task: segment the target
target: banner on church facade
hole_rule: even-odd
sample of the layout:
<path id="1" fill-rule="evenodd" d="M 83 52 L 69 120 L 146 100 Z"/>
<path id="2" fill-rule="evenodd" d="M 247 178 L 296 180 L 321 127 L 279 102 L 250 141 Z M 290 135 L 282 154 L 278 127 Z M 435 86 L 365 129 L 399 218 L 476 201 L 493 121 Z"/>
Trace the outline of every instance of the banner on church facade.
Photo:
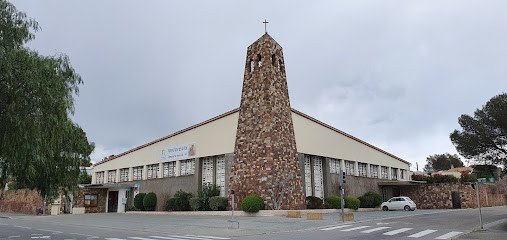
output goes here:
<path id="1" fill-rule="evenodd" d="M 191 158 L 196 156 L 196 143 L 184 143 L 186 144 L 175 145 L 167 147 L 163 147 L 161 150 L 161 161 L 164 162 L 182 159 Z"/>

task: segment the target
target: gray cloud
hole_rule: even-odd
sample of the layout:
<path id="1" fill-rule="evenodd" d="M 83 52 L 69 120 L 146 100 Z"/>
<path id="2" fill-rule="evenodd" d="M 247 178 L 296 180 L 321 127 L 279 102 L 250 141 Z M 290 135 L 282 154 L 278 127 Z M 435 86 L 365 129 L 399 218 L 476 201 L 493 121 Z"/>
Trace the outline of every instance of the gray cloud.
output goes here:
<path id="1" fill-rule="evenodd" d="M 463 113 L 471 114 L 493 96 L 506 91 L 507 59 L 507 17 L 504 13 L 507 3 L 503 1 L 427 1 L 295 2 L 244 2 L 228 1 L 218 2 L 118 1 L 87 1 L 79 2 L 57 1 L 12 1 L 16 6 L 41 24 L 42 30 L 29 46 L 46 55 L 62 52 L 68 54 L 73 65 L 85 81 L 77 98 L 75 120 L 98 146 L 93 156 L 94 161 L 139 145 L 205 120 L 239 106 L 246 47 L 263 34 L 264 27 L 261 22 L 266 18 L 270 23 L 267 30 L 283 46 L 292 107 L 297 109 L 413 163 L 417 161 L 422 169 L 426 155 L 455 151 L 448 137 L 449 133 L 458 126 L 457 119 Z"/>

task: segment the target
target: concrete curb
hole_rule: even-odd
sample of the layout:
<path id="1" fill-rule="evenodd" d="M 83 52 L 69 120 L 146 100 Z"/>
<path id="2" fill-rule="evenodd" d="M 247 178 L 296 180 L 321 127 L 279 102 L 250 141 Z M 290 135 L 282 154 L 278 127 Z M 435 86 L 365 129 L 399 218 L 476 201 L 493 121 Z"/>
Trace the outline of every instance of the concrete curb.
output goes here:
<path id="1" fill-rule="evenodd" d="M 262 210 L 257 213 L 249 213 L 241 211 L 235 211 L 234 214 L 235 216 L 248 217 L 255 217 L 278 216 L 287 216 L 289 211 L 300 211 L 302 215 L 309 213 L 321 213 L 325 214 L 332 213 L 339 213 L 341 210 L 333 209 L 307 209 L 303 210 Z M 152 211 L 154 212 L 146 211 L 130 211 L 125 214 L 135 214 L 158 215 L 178 215 L 201 216 L 231 216 L 233 211 Z M 356 212 L 362 212 L 381 211 L 381 208 L 361 208 L 357 210 L 345 209 L 345 213 Z"/>

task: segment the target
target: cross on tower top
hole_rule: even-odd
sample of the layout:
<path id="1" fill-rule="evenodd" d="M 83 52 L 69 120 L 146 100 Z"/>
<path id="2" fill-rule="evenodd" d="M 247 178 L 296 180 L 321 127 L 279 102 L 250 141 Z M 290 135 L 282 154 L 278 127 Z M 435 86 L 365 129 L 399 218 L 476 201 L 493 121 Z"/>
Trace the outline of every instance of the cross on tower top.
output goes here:
<path id="1" fill-rule="evenodd" d="M 265 25 L 265 33 L 267 33 L 267 23 L 270 23 L 268 22 L 267 22 L 266 18 L 264 22 L 263 22 Z"/>

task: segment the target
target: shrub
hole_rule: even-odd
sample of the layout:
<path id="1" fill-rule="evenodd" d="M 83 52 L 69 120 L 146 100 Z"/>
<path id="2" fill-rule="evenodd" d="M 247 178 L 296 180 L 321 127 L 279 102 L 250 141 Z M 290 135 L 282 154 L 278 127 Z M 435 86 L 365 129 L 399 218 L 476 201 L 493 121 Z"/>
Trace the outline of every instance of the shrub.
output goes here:
<path id="1" fill-rule="evenodd" d="M 134 205 L 136 209 L 143 211 L 145 210 L 144 208 L 143 201 L 146 194 L 147 193 L 140 193 L 136 195 L 134 199 Z"/>
<path id="2" fill-rule="evenodd" d="M 174 210 L 174 209 L 176 198 L 170 198 L 166 201 L 165 206 L 165 210 L 167 211 Z"/>
<path id="3" fill-rule="evenodd" d="M 134 206 L 130 206 L 125 208 L 125 212 L 134 211 L 136 211 L 136 208 Z"/>
<path id="4" fill-rule="evenodd" d="M 190 193 L 185 192 L 181 190 L 180 190 L 176 192 L 174 196 L 175 200 L 173 210 L 176 211 L 189 211 L 190 209 L 189 199 L 192 198 L 192 194 Z"/>
<path id="5" fill-rule="evenodd" d="M 460 178 L 460 182 L 463 183 L 470 183 L 477 182 L 477 178 L 476 176 L 469 173 L 462 173 Z"/>
<path id="6" fill-rule="evenodd" d="M 191 209 L 195 211 L 198 211 L 201 207 L 201 203 L 199 198 L 197 197 L 193 197 L 189 199 L 189 204 Z"/>
<path id="7" fill-rule="evenodd" d="M 319 198 L 314 196 L 310 196 L 306 197 L 306 203 L 307 209 L 320 209 L 324 208 L 324 207 L 322 199 Z"/>
<path id="8" fill-rule="evenodd" d="M 378 206 L 382 203 L 382 197 L 380 194 L 373 192 L 367 192 L 362 196 L 358 198 L 360 201 L 360 207 L 363 208 L 374 208 Z"/>
<path id="9" fill-rule="evenodd" d="M 246 212 L 254 213 L 264 208 L 263 203 L 263 201 L 261 197 L 257 195 L 250 195 L 246 197 L 245 197 L 242 202 L 241 209 Z"/>
<path id="10" fill-rule="evenodd" d="M 153 192 L 147 193 L 143 200 L 143 205 L 145 210 L 148 211 L 154 211 L 157 202 L 157 198 L 155 193 Z"/>
<path id="11" fill-rule="evenodd" d="M 200 203 L 199 210 L 207 211 L 211 210 L 209 202 L 209 199 L 212 197 L 221 195 L 220 194 L 220 189 L 218 189 L 216 185 L 212 184 L 214 185 L 208 185 L 202 186 L 201 190 L 198 192 L 198 196 Z"/>
<path id="12" fill-rule="evenodd" d="M 211 210 L 216 211 L 225 211 L 228 205 L 228 199 L 224 197 L 216 196 L 209 198 L 209 206 Z"/>
<path id="13" fill-rule="evenodd" d="M 341 198 L 337 196 L 330 196 L 326 198 L 325 201 L 327 208 L 340 209 L 341 209 Z"/>
<path id="14" fill-rule="evenodd" d="M 356 198 L 345 198 L 345 207 L 351 209 L 357 210 L 360 206 L 360 200 Z"/>

